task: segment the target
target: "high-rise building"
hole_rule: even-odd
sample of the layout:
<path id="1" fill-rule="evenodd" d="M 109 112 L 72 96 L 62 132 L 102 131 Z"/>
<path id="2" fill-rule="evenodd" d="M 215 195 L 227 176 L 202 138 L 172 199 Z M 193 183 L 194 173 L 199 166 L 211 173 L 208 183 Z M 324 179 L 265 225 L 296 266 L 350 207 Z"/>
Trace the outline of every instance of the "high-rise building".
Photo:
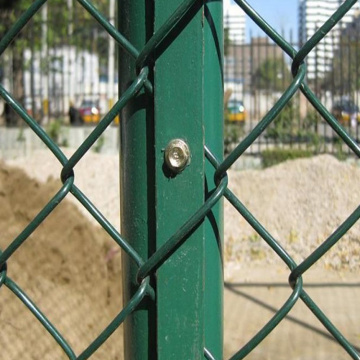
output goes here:
<path id="1" fill-rule="evenodd" d="M 224 27 L 228 32 L 226 35 L 233 44 L 245 44 L 245 20 L 246 20 L 244 11 L 232 0 L 224 0 L 223 3 L 224 23 Z"/>
<path id="2" fill-rule="evenodd" d="M 331 70 L 333 56 L 339 42 L 339 37 L 341 30 L 346 27 L 349 23 L 353 21 L 354 16 L 360 11 L 360 5 L 358 1 L 347 13 L 325 38 L 309 53 L 306 60 L 307 66 L 307 75 L 308 79 L 323 77 L 325 73 Z M 303 46 L 307 40 L 311 38 L 317 30 L 325 23 L 344 1 L 345 0 L 299 0 L 299 45 Z"/>

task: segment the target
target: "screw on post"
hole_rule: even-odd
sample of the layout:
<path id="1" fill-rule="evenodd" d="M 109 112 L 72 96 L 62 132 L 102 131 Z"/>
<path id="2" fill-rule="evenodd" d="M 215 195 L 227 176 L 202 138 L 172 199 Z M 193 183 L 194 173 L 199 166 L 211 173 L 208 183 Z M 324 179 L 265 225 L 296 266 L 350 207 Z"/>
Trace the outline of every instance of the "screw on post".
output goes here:
<path id="1" fill-rule="evenodd" d="M 168 168 L 174 173 L 178 174 L 183 171 L 185 167 L 189 165 L 190 161 L 190 150 L 187 144 L 184 140 L 180 139 L 175 139 L 170 141 L 165 150 L 165 162 Z"/>

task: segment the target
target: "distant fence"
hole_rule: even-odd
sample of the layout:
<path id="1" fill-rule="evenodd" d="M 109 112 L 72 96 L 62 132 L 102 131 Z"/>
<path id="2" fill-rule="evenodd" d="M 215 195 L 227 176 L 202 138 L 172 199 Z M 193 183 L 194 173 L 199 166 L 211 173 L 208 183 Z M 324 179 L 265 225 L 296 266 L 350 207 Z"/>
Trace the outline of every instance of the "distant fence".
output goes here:
<path id="1" fill-rule="evenodd" d="M 256 36 L 250 35 L 249 40 L 242 43 L 228 37 L 225 41 L 224 72 L 224 88 L 230 99 L 243 101 L 246 112 L 246 120 L 242 135 L 248 134 L 276 103 L 292 79 L 291 70 L 291 59 L 267 36 L 259 32 Z M 319 44 L 308 56 L 305 60 L 307 67 L 306 82 L 320 101 L 329 109 L 355 139 L 359 140 L 360 136 L 359 131 L 360 78 L 359 73 L 360 51 L 360 18 L 355 17 L 351 23 L 340 24 L 331 31 L 327 38 L 322 40 Z M 263 149 L 275 146 L 286 147 L 311 147 L 316 152 L 325 152 L 336 153 L 340 151 L 336 134 L 313 108 L 300 91 L 293 98 L 279 116 L 279 120 L 272 125 L 268 129 L 246 153 L 260 153 Z M 301 39 L 295 40 L 293 33 L 281 34 L 295 50 L 303 46 Z M 232 23 L 231 16 L 225 20 L 225 26 Z M 225 37 L 229 34 L 225 27 Z"/>
<path id="2" fill-rule="evenodd" d="M 103 27 L 96 23 L 77 2 L 68 2 L 71 6 L 55 6 L 51 3 L 47 4 L 30 20 L 21 36 L 16 38 L 0 59 L 0 81 L 38 122 L 45 125 L 52 119 L 60 119 L 67 124 L 70 104 L 78 108 L 85 99 L 97 102 L 102 116 L 110 109 L 118 95 L 118 82 L 114 75 L 117 67 L 116 53 L 112 48 L 112 39 Z M 260 33 L 241 36 L 241 41 L 234 41 L 227 27 L 242 23 L 240 18 L 230 16 L 225 18 L 224 65 L 224 89 L 231 94 L 231 98 L 243 101 L 247 115 L 244 128 L 233 136 L 234 143 L 248 134 L 273 106 L 291 81 L 291 59 L 267 36 Z M 360 103 L 360 21 L 356 16 L 352 22 L 339 24 L 306 58 L 307 69 L 306 81 L 319 100 L 332 112 L 337 105 L 345 101 L 353 104 L 353 111 L 342 124 L 356 140 L 360 139 L 358 107 Z M 245 153 L 250 154 L 259 154 L 265 149 L 275 147 L 313 148 L 315 153 L 350 153 L 347 149 L 343 150 L 334 133 L 299 91 L 278 117 L 282 118 L 270 126 Z M 0 125 L 18 124 L 22 121 L 11 109 L 0 104 Z M 12 16 L 1 16 L 0 33 L 6 31 L 17 14 L 13 9 Z M 282 35 L 294 49 L 298 49 L 304 44 L 290 32 Z M 112 22 L 109 2 L 104 2 L 102 10 Z M 75 25 L 81 21 L 81 30 Z M 350 121 L 352 116 L 357 121 Z"/>
<path id="3" fill-rule="evenodd" d="M 68 1 L 66 6 L 65 2 L 60 3 L 55 1 L 44 4 L 42 8 L 26 25 L 24 31 L 20 33 L 6 50 L 0 60 L 0 83 L 22 104 L 29 114 L 39 122 L 46 123 L 52 118 L 67 117 L 70 104 L 79 107 L 84 100 L 96 101 L 99 105 L 102 114 L 106 113 L 114 103 L 118 96 L 118 82 L 116 74 L 117 62 L 114 41 L 100 25 L 92 20 L 88 13 L 75 1 Z M 17 5 L 9 6 L 9 10 L 2 10 L 0 17 L 0 37 L 8 30 L 15 20 L 26 8 L 25 1 L 23 6 L 19 1 Z M 100 7 L 110 22 L 114 23 L 114 17 L 115 5 L 113 1 L 101 2 Z M 0 106 L 0 116 L 5 115 L 6 123 L 18 123 L 20 118 L 8 107 L 3 115 Z M 75 25 L 82 23 L 80 27 Z"/>

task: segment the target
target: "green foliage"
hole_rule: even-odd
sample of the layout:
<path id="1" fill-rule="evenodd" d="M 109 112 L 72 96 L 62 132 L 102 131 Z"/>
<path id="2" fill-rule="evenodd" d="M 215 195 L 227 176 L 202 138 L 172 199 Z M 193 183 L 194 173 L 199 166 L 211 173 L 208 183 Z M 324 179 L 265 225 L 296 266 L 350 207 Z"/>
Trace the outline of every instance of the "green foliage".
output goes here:
<path id="1" fill-rule="evenodd" d="M 258 233 L 254 233 L 248 237 L 249 242 L 254 243 L 259 243 L 262 239 Z"/>
<path id="2" fill-rule="evenodd" d="M 94 53 L 103 54 L 107 53 L 108 41 L 104 41 L 104 37 L 108 36 L 106 32 L 76 0 L 72 0 L 72 6 L 69 5 L 67 0 L 52 0 L 46 2 L 40 10 L 36 13 L 12 42 L 9 47 L 12 55 L 12 72 L 13 94 L 16 99 L 23 102 L 25 94 L 23 77 L 25 68 L 30 65 L 24 63 L 24 49 L 30 48 L 34 51 L 38 51 L 43 48 L 45 38 L 47 49 L 49 50 L 65 46 L 73 46 L 81 50 L 86 49 Z M 0 0 L 0 38 L 4 35 L 30 6 L 34 0 Z M 108 0 L 94 0 L 93 4 L 106 18 L 109 11 L 109 4 Z M 41 68 L 44 73 L 48 72 L 54 62 L 54 58 L 47 56 L 41 60 Z M 47 11 L 46 26 L 44 26 L 44 20 L 42 10 L 47 5 Z"/>
<path id="3" fill-rule="evenodd" d="M 225 56 L 229 55 L 229 50 L 231 43 L 231 41 L 229 35 L 229 28 L 225 27 L 224 30 L 224 54 Z"/>
<path id="4" fill-rule="evenodd" d="M 62 123 L 60 119 L 55 119 L 55 120 L 50 122 L 48 126 L 46 131 L 50 138 L 56 143 L 58 143 L 60 135 Z"/>
<path id="5" fill-rule="evenodd" d="M 46 131 L 49 136 L 57 145 L 64 146 L 64 147 L 68 146 L 68 142 L 66 138 L 64 136 L 63 131 L 64 119 L 62 118 L 57 118 L 59 119 L 52 120 L 47 126 Z"/>
<path id="6" fill-rule="evenodd" d="M 285 62 L 284 58 L 268 58 L 262 62 L 255 72 L 253 76 L 253 80 L 256 85 L 257 89 L 276 91 L 284 91 L 289 85 L 292 79 L 292 76 L 289 67 Z"/>
<path id="7" fill-rule="evenodd" d="M 318 112 L 313 109 L 308 111 L 306 116 L 303 118 L 298 131 L 300 140 L 302 139 L 312 146 L 315 154 L 320 153 L 321 148 L 324 142 L 324 137 L 319 135 L 317 130 L 318 124 L 322 119 Z"/>
<path id="8" fill-rule="evenodd" d="M 342 139 L 340 137 L 336 136 L 333 140 L 334 150 L 334 155 L 338 160 L 343 161 L 347 158 L 347 154 L 343 147 L 344 147 L 344 143 Z"/>
<path id="9" fill-rule="evenodd" d="M 74 36 L 68 39 L 69 24 L 72 24 L 73 34 L 82 33 L 82 39 L 76 42 L 79 47 L 87 46 L 88 45 L 86 40 L 90 40 L 92 36 L 92 31 L 95 27 L 99 32 L 101 28 L 92 17 L 77 1 L 73 0 L 73 6 L 71 12 L 68 6 L 67 0 L 52 0 L 45 3 L 48 7 L 47 30 L 46 38 L 48 47 L 53 47 L 64 43 L 69 44 L 75 44 Z M 33 0 L 0 0 L 0 35 L 4 35 L 16 21 L 33 2 Z M 12 44 L 12 47 L 24 49 L 24 47 L 29 47 L 31 43 L 35 49 L 39 49 L 42 37 L 41 28 L 43 21 L 41 11 L 38 11 L 21 32 Z M 93 3 L 103 15 L 107 17 L 109 4 L 107 0 L 99 0 Z"/>
<path id="10" fill-rule="evenodd" d="M 16 1 L 0 0 L 0 35 L 3 36 L 16 21 L 25 10 L 31 5 L 33 1 L 29 0 L 14 0 Z M 24 31 L 18 36 L 18 40 L 20 38 L 24 38 L 29 35 L 29 32 Z"/>
<path id="11" fill-rule="evenodd" d="M 298 101 L 298 99 L 294 98 L 286 104 L 282 111 L 279 114 L 273 121 L 271 125 L 266 129 L 265 137 L 280 143 L 292 143 L 294 142 L 301 143 L 305 142 L 312 145 L 315 152 L 319 152 L 322 139 L 317 132 L 317 125 L 321 118 L 319 114 L 314 110 L 308 111 L 306 116 L 302 118 L 300 116 L 300 111 Z"/>
<path id="12" fill-rule="evenodd" d="M 103 148 L 105 142 L 105 138 L 104 135 L 100 136 L 99 138 L 94 145 L 93 149 L 95 153 L 100 153 L 102 148 Z"/>
<path id="13" fill-rule="evenodd" d="M 235 123 L 225 122 L 224 131 L 224 149 L 225 155 L 230 153 L 233 149 L 239 142 L 240 138 L 244 135 L 244 128 L 243 123 Z"/>
<path id="14" fill-rule="evenodd" d="M 24 130 L 25 129 L 21 126 L 19 130 L 18 137 L 17 135 L 16 141 L 21 142 L 25 141 Z"/>
<path id="15" fill-rule="evenodd" d="M 2 11 L 6 10 L 10 10 L 18 6 L 19 6 L 20 0 L 11 0 L 13 1 L 5 0 L 0 0 L 0 8 Z M 25 0 L 24 2 L 26 2 Z"/>
<path id="16" fill-rule="evenodd" d="M 267 129 L 265 136 L 276 141 L 284 142 L 288 142 L 296 136 L 296 119 L 298 115 L 297 107 L 294 104 L 293 100 L 290 100 L 285 106 L 278 116 L 274 119 L 272 123 Z"/>
<path id="17" fill-rule="evenodd" d="M 303 158 L 310 157 L 314 155 L 314 151 L 307 149 L 289 149 L 276 148 L 272 149 L 266 149 L 261 153 L 263 166 L 264 168 L 269 167 L 288 160 L 293 160 L 299 158 Z"/>
<path id="18" fill-rule="evenodd" d="M 350 27 L 340 36 L 334 56 L 332 58 L 331 70 L 326 75 L 322 84 L 323 89 L 327 89 L 331 88 L 334 94 L 341 95 L 348 93 L 353 95 L 355 91 L 359 91 L 360 86 L 359 67 L 360 47 L 359 26 L 359 20 L 353 23 L 354 27 Z"/>

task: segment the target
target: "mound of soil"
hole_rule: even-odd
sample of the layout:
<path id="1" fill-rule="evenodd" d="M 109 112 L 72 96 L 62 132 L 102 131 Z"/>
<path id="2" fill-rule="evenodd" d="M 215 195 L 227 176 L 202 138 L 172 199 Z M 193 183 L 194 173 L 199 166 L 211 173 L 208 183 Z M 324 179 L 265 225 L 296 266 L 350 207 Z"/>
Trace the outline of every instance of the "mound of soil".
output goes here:
<path id="1" fill-rule="evenodd" d="M 358 166 L 342 162 L 329 155 L 323 155 L 311 158 L 285 162 L 276 166 L 263 170 L 229 171 L 229 187 L 246 207 L 294 259 L 298 263 L 302 261 L 309 255 L 336 230 L 359 205 L 360 170 Z M 226 200 L 225 205 L 225 256 L 228 263 L 246 264 L 259 262 L 274 263 L 280 261 L 274 252 L 248 224 L 242 216 Z M 358 221 L 350 230 L 319 262 L 324 267 L 335 269 L 360 270 L 360 227 Z"/>
<path id="2" fill-rule="evenodd" d="M 84 350 L 117 314 L 121 309 L 121 277 L 120 256 L 106 257 L 117 246 L 93 220 L 75 198 L 70 194 L 8 260 L 8 274 L 30 297 L 64 336 L 77 354 Z M 359 205 L 360 168 L 340 161 L 328 155 L 307 159 L 301 159 L 284 163 L 265 170 L 229 171 L 229 188 L 294 259 L 299 263 L 320 245 Z M 49 151 L 38 151 L 28 158 L 13 160 L 11 164 L 22 169 L 10 168 L 8 164 L 0 163 L 0 249 L 6 248 L 60 188 L 61 183 L 52 179 L 59 178 L 61 166 Z M 26 308 L 6 287 L 2 286 L 0 300 L 0 319 L 2 326 L 0 341 L 1 359 L 11 360 L 24 359 L 68 359 L 55 342 Z M 283 263 L 237 211 L 225 199 L 225 234 L 224 239 L 225 277 L 231 278 L 234 273 L 241 274 L 251 268 L 263 271 Z M 75 183 L 117 228 L 119 223 L 119 177 L 118 156 L 105 156 L 89 152 L 75 167 Z M 360 229 L 358 222 L 317 264 L 323 271 L 334 269 L 356 274 L 360 269 Z M 122 329 L 120 328 L 94 355 L 92 359 L 110 360 L 121 359 L 122 347 Z"/>
<path id="3" fill-rule="evenodd" d="M 90 223 L 73 203 L 69 202 L 66 198 L 46 219 L 7 261 L 7 274 L 34 302 L 62 334 L 77 354 L 83 351 L 121 310 L 121 280 L 120 257 L 115 257 L 108 261 L 106 255 L 115 244 L 104 231 Z M 9 360 L 22 359 L 68 359 L 55 341 L 17 297 L 6 287 L 2 285 L 0 300 L 0 320 L 2 327 L 0 340 L 1 354 L 0 358 Z M 5 249 L 56 193 L 62 185 L 59 181 L 50 180 L 43 184 L 31 179 L 21 170 L 9 167 L 0 162 L 0 248 Z M 118 359 L 122 349 L 121 328 L 112 337 L 92 358 L 96 359 Z"/>

